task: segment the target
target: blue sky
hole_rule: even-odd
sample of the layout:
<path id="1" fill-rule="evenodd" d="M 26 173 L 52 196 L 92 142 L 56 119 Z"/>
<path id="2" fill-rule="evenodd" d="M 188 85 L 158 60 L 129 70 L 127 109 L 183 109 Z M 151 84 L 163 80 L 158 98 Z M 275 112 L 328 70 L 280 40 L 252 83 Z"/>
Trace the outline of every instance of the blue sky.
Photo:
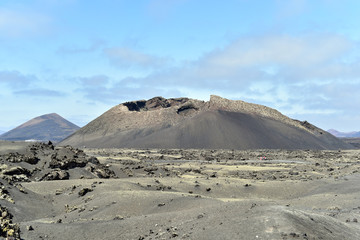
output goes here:
<path id="1" fill-rule="evenodd" d="M 293 118 L 308 121 L 326 130 L 332 128 L 342 131 L 360 130 L 360 53 L 359 44 L 360 0 L 229 0 L 225 1 L 211 0 L 104 0 L 100 1 L 70 0 L 1 0 L 0 6 L 0 131 L 7 131 L 32 118 L 44 114 L 55 112 L 81 127 L 115 105 L 130 100 L 147 99 L 155 96 L 172 97 L 187 97 L 208 100 L 210 94 L 262 104 L 276 109 Z"/>

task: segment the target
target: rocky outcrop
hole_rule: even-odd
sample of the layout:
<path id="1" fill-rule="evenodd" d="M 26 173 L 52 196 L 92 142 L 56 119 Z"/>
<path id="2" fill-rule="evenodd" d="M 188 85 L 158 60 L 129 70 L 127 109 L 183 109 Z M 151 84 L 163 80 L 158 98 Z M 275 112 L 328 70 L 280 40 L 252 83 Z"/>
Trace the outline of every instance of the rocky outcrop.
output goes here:
<path id="1" fill-rule="evenodd" d="M 30 199 L 36 195 L 35 193 L 27 190 L 24 186 L 24 182 L 39 181 L 47 181 L 75 179 L 80 179 L 84 178 L 88 179 L 107 178 L 116 177 L 114 172 L 107 165 L 101 164 L 96 157 L 86 155 L 82 150 L 70 146 L 56 147 L 50 142 L 47 143 L 37 143 L 26 145 L 8 153 L 0 154 L 0 226 L 0 239 L 22 239 L 20 235 L 20 225 L 12 221 L 24 220 L 17 214 L 26 212 L 28 208 L 32 208 L 31 204 L 25 208 L 21 208 L 21 202 L 25 203 Z M 26 229 L 30 231 L 34 230 L 30 224 Z M 86 187 L 83 193 L 78 193 L 85 195 L 86 193 Z M 18 143 L 13 142 L 15 146 Z M 74 185 L 72 189 L 77 188 Z"/>
<path id="2" fill-rule="evenodd" d="M 82 150 L 74 148 L 70 146 L 56 147 L 50 142 L 48 143 L 36 143 L 27 147 L 24 153 L 15 152 L 2 155 L 0 155 L 0 160 L 2 163 L 0 170 L 0 177 L 13 184 L 21 182 L 36 181 L 65 180 L 72 177 L 70 170 L 74 169 L 83 169 L 82 173 L 87 173 L 87 178 L 106 178 L 115 177 L 114 173 L 104 165 L 99 162 L 95 157 L 87 156 Z"/>
<path id="3" fill-rule="evenodd" d="M 48 173 L 44 175 L 44 176 L 40 178 L 40 181 L 44 181 L 61 180 L 65 180 L 69 179 L 70 176 L 68 172 L 67 171 L 59 170 L 55 170 Z"/>
<path id="4" fill-rule="evenodd" d="M 20 227 L 18 224 L 14 223 L 13 222 L 13 215 L 4 207 L 0 205 L 0 227 L 1 225 L 0 232 L 0 237 L 8 239 L 20 239 Z"/>
<path id="5" fill-rule="evenodd" d="M 58 168 L 62 170 L 66 170 L 78 167 L 85 167 L 89 160 L 85 153 L 81 150 L 75 149 L 69 146 L 66 148 L 58 149 L 58 151 L 57 151 L 51 155 L 51 160 L 49 164 L 49 167 L 55 169 L 53 168 Z"/>
<path id="6" fill-rule="evenodd" d="M 154 97 L 154 98 L 147 100 L 143 100 L 127 102 L 123 103 L 123 105 L 127 107 L 129 111 L 148 111 L 155 110 L 163 108 L 167 108 L 171 107 L 178 106 L 189 101 L 189 99 L 187 98 L 174 98 L 166 99 L 162 97 Z"/>
<path id="7" fill-rule="evenodd" d="M 16 167 L 12 167 L 8 169 L 3 170 L 2 173 L 2 174 L 7 175 L 11 175 L 11 176 L 15 175 L 19 175 L 23 174 L 28 176 L 30 175 L 30 171 L 28 169 L 18 166 L 14 166 Z"/>

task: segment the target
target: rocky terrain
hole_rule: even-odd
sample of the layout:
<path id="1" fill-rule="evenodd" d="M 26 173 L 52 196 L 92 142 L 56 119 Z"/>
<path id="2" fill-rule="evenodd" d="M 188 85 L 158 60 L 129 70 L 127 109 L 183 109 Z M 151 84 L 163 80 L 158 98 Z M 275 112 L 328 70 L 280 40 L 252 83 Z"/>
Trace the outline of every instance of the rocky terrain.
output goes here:
<path id="1" fill-rule="evenodd" d="M 34 118 L 7 132 L 0 135 L 0 140 L 19 141 L 31 140 L 34 141 L 49 141 L 58 142 L 62 140 L 80 128 L 74 124 L 55 113 L 44 115 Z"/>
<path id="2" fill-rule="evenodd" d="M 156 97 L 149 100 L 143 100 L 123 103 L 112 108 L 61 142 L 60 145 L 70 145 L 78 147 L 109 148 L 113 147 L 132 148 L 166 148 L 249 149 L 349 149 L 354 147 L 342 141 L 325 131 L 314 126 L 306 121 L 300 121 L 291 119 L 276 110 L 265 106 L 239 101 L 230 100 L 212 95 L 209 102 L 186 98 L 167 99 L 160 97 Z"/>
<path id="3" fill-rule="evenodd" d="M 48 143 L 34 144 L 15 142 L 0 142 L 1 170 L 0 174 L 1 192 L 1 238 L 26 239 L 360 239 L 360 150 L 233 150 L 177 149 L 128 149 L 110 148 L 96 149 L 86 148 L 81 150 L 68 146 L 58 147 Z"/>
<path id="4" fill-rule="evenodd" d="M 1 214 L 1 229 L 0 236 L 18 239 L 20 238 L 20 224 L 13 222 L 22 219 L 34 217 L 32 210 L 41 212 L 47 210 L 42 208 L 42 204 L 48 205 L 47 200 L 28 192 L 28 191 L 23 185 L 24 183 L 88 178 L 109 178 L 115 176 L 114 172 L 110 170 L 106 166 L 102 164 L 94 157 L 89 157 L 81 150 L 73 148 L 69 146 L 63 147 L 55 147 L 51 142 L 30 144 L 22 142 L 8 142 L 2 141 L 0 151 L 0 198 L 2 201 L 0 205 Z M 81 191 L 87 191 L 85 188 Z M 8 211 L 9 208 L 14 211 Z M 13 215 L 15 210 L 15 216 Z"/>

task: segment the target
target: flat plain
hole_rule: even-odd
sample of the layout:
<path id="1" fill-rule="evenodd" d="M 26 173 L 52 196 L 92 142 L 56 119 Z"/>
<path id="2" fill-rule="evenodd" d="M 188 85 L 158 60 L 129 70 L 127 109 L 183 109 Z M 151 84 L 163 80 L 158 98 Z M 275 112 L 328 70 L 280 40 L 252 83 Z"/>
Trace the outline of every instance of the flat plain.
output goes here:
<path id="1" fill-rule="evenodd" d="M 3 191 L 1 205 L 11 216 L 11 223 L 19 226 L 19 236 L 23 239 L 360 239 L 360 150 L 277 150 L 165 149 L 78 149 L 41 144 L 2 142 L 0 150 L 1 162 L 1 184 Z M 75 151 L 77 160 L 66 165 L 56 165 L 55 159 L 68 159 Z M 19 181 L 21 173 L 8 171 L 17 166 L 30 170 L 28 174 Z M 40 160 L 35 164 L 19 160 L 25 159 L 30 150 Z M 9 162 L 9 152 L 18 152 L 18 157 Z M 69 177 L 61 179 L 61 173 Z"/>

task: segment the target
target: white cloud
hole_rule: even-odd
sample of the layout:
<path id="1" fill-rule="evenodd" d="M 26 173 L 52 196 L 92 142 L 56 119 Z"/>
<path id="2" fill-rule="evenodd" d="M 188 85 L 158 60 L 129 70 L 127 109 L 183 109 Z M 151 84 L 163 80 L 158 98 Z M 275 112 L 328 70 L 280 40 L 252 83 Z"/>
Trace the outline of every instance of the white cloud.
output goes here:
<path id="1" fill-rule="evenodd" d="M 29 85 L 37 80 L 36 76 L 32 75 L 25 75 L 17 71 L 0 71 L 0 84 L 2 83 L 13 89 L 18 89 L 20 88 L 29 86 Z"/>
<path id="2" fill-rule="evenodd" d="M 106 43 L 102 40 L 95 40 L 97 41 L 93 41 L 91 45 L 87 47 L 69 46 L 61 46 L 57 51 L 57 53 L 62 54 L 70 54 L 87 53 L 94 52 L 102 48 L 105 44 Z"/>
<path id="3" fill-rule="evenodd" d="M 48 16 L 35 12 L 27 10 L 17 10 L 6 8 L 0 8 L 0 37 L 19 37 L 36 34 L 42 33 L 48 30 L 51 20 Z"/>
<path id="4" fill-rule="evenodd" d="M 169 68 L 163 71 L 159 71 L 142 78 L 133 78 L 131 83 L 144 86 L 160 86 L 197 88 L 208 89 L 209 92 L 215 89 L 229 93 L 238 92 L 250 87 L 253 83 L 262 82 L 270 82 L 273 84 L 292 84 L 315 80 L 327 81 L 343 77 L 348 80 L 350 78 L 356 78 L 360 76 L 359 67 L 359 63 L 355 62 L 348 64 L 341 60 L 353 49 L 354 43 L 342 36 L 326 34 L 295 36 L 294 37 L 285 35 L 275 36 L 261 36 L 249 38 L 242 38 L 235 41 L 223 48 L 215 50 L 206 54 L 199 59 L 194 61 L 185 63 L 182 67 L 174 68 Z M 139 57 L 139 61 L 131 60 L 137 57 L 128 57 L 130 62 L 147 62 L 147 57 Z"/>
<path id="5" fill-rule="evenodd" d="M 171 59 L 164 57 L 159 57 L 141 52 L 130 48 L 122 47 L 110 48 L 104 49 L 105 54 L 113 64 L 121 68 L 146 68 L 144 69 L 153 68 L 162 68 L 168 65 Z"/>
<path id="6" fill-rule="evenodd" d="M 109 77 L 105 75 L 94 75 L 96 76 L 86 77 L 79 77 L 77 80 L 85 87 L 93 87 L 97 88 L 98 87 L 102 87 L 106 86 L 109 82 Z"/>
<path id="7" fill-rule="evenodd" d="M 169 89 L 165 85 L 164 87 L 158 86 L 150 87 L 152 86 L 144 87 L 140 85 L 132 84 L 132 80 L 136 78 L 130 77 L 117 82 L 112 79 L 112 82 L 109 77 L 105 75 L 94 75 L 96 76 L 84 77 L 79 77 L 75 79 L 80 85 L 80 87 L 76 89 L 76 92 L 84 95 L 88 99 L 95 102 L 109 104 L 118 104 L 124 101 L 128 101 L 138 99 L 144 99 L 151 98 L 155 96 L 174 97 L 181 95 L 181 92 L 175 89 Z"/>
<path id="8" fill-rule="evenodd" d="M 245 68 L 272 65 L 276 64 L 281 66 L 301 68 L 308 68 L 318 64 L 325 63 L 329 61 L 337 60 L 337 57 L 350 49 L 352 44 L 349 40 L 341 36 L 328 34 L 330 35 L 307 35 L 294 37 L 286 35 L 274 36 L 261 36 L 250 38 L 242 38 L 230 44 L 223 49 L 217 50 L 205 56 L 201 60 L 203 65 L 207 67 L 211 67 L 231 69 Z"/>
<path id="9" fill-rule="evenodd" d="M 45 98 L 52 97 L 61 97 L 65 96 L 65 93 L 62 92 L 49 89 L 41 88 L 35 88 L 31 89 L 15 91 L 14 94 L 19 95 L 28 95 L 34 97 L 47 97 Z"/>
<path id="10" fill-rule="evenodd" d="M 155 68 L 163 58 L 149 55 L 129 49 L 121 48 L 108 49 L 107 54 L 112 55 L 112 60 L 123 66 L 151 66 L 153 71 L 145 77 L 127 77 L 117 81 L 111 80 L 117 84 L 102 85 L 97 88 L 89 87 L 83 90 L 87 97 L 95 101 L 104 102 L 149 98 L 157 95 L 170 96 L 188 96 L 196 98 L 203 98 L 208 94 L 217 94 L 234 99 L 238 99 L 267 105 L 278 109 L 285 114 L 289 114 L 301 118 L 312 114 L 330 116 L 351 114 L 360 115 L 354 111 L 360 103 L 360 97 L 356 97 L 355 89 L 360 89 L 360 68 L 359 53 L 356 43 L 342 36 L 334 34 L 308 34 L 299 36 L 279 35 L 260 36 L 248 38 L 240 38 L 224 47 L 205 54 L 197 60 L 189 61 L 178 67 L 163 67 L 159 69 Z M 352 61 L 347 61 L 350 55 Z"/>

